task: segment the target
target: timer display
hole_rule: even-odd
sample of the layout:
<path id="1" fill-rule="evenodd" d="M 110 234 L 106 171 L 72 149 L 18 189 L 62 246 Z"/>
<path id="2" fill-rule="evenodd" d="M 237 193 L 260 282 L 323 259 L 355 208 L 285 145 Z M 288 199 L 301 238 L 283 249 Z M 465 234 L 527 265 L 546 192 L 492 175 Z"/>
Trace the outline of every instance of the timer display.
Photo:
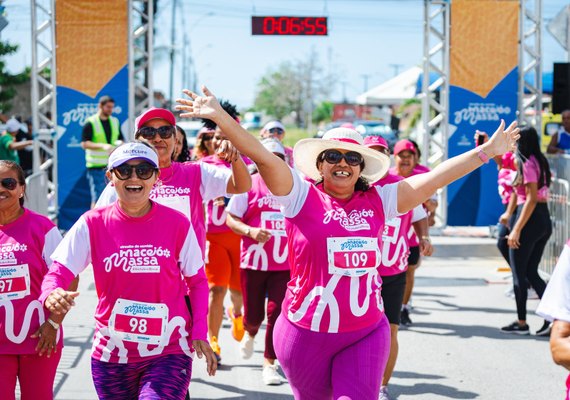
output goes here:
<path id="1" fill-rule="evenodd" d="M 317 36 L 324 36 L 328 35 L 327 17 L 304 17 L 282 16 L 252 16 L 252 35 L 294 35 Z"/>

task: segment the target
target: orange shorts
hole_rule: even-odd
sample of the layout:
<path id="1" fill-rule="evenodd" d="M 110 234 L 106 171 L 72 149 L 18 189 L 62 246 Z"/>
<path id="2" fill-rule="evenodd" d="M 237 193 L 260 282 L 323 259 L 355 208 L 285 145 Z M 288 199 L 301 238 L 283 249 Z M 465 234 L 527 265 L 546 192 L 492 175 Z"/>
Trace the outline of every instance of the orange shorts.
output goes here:
<path id="1" fill-rule="evenodd" d="M 241 291 L 240 280 L 240 253 L 241 237 L 233 232 L 225 232 L 223 233 L 207 233 L 206 238 L 208 243 L 207 250 L 207 262 L 205 266 L 205 271 L 210 287 L 217 286 L 228 287 L 233 290 Z"/>

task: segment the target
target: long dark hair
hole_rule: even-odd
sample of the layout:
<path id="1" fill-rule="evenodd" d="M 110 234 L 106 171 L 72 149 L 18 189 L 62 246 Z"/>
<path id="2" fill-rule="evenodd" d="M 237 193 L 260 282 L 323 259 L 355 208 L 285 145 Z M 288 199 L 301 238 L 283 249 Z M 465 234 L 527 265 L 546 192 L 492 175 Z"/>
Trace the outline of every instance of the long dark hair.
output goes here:
<path id="1" fill-rule="evenodd" d="M 367 180 L 361 176 L 359 176 L 358 179 L 355 184 L 354 189 L 356 191 L 360 191 L 364 192 L 368 190 L 370 186 Z M 324 154 L 326 150 L 322 152 L 317 156 L 316 165 L 317 169 L 319 169 L 320 164 L 325 161 L 324 160 Z M 365 164 L 364 159 L 360 165 L 360 171 L 361 171 L 365 168 Z M 315 182 L 315 185 L 319 185 L 319 184 L 323 183 L 323 179 L 322 178 Z"/>
<path id="2" fill-rule="evenodd" d="M 0 167 L 4 167 L 14 172 L 16 172 L 17 178 L 18 183 L 23 186 L 25 187 L 26 183 L 25 178 L 25 174 L 23 170 L 20 165 L 13 161 L 5 160 L 0 160 Z M 20 198 L 19 199 L 19 203 L 22 208 L 24 204 L 25 188 L 24 190 L 24 196 Z"/>
<path id="3" fill-rule="evenodd" d="M 534 156 L 538 162 L 539 166 L 538 190 L 544 186 L 550 186 L 551 180 L 551 171 L 547 159 L 541 151 L 537 131 L 532 126 L 525 126 L 520 129 L 520 137 L 518 141 L 518 148 L 516 152 L 517 168 L 517 176 L 515 181 L 522 183 L 523 175 L 523 164 L 529 160 L 531 156 Z"/>
<path id="4" fill-rule="evenodd" d="M 182 143 L 182 147 L 181 151 L 179 155 L 176 159 L 173 159 L 174 161 L 181 162 L 191 161 L 191 158 L 188 146 L 188 142 L 187 140 L 186 133 L 183 128 L 182 129 L 179 125 L 175 125 L 176 129 L 182 134 L 183 138 Z"/>

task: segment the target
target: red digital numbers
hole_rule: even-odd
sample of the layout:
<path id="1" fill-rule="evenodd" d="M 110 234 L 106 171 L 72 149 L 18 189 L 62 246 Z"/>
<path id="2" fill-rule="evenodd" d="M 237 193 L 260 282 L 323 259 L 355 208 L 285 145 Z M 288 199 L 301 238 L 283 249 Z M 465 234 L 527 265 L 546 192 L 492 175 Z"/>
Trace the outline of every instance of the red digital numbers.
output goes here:
<path id="1" fill-rule="evenodd" d="M 328 35 L 327 17 L 302 17 L 280 16 L 254 16 L 252 19 L 252 35 L 289 35 L 294 36 L 298 35 L 315 36 L 323 36 Z"/>

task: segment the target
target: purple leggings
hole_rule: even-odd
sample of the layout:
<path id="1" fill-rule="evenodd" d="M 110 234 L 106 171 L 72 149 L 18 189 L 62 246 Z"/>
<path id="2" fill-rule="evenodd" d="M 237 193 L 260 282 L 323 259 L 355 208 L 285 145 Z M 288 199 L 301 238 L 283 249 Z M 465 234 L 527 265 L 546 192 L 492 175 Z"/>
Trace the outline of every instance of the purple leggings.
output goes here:
<path id="1" fill-rule="evenodd" d="M 274 332 L 274 344 L 278 359 L 290 384 L 296 400 L 315 400 L 332 399 L 339 400 L 378 399 L 380 386 L 390 349 L 390 334 L 389 323 L 385 316 L 376 325 L 352 332 L 331 334 L 311 331 L 294 325 L 282 314 L 277 320 Z"/>
<path id="2" fill-rule="evenodd" d="M 192 359 L 184 354 L 169 354 L 140 362 L 127 364 L 109 363 L 91 359 L 92 377 L 99 400 L 134 400 L 138 399 L 151 400 L 183 400 L 188 390 L 192 369 Z"/>

